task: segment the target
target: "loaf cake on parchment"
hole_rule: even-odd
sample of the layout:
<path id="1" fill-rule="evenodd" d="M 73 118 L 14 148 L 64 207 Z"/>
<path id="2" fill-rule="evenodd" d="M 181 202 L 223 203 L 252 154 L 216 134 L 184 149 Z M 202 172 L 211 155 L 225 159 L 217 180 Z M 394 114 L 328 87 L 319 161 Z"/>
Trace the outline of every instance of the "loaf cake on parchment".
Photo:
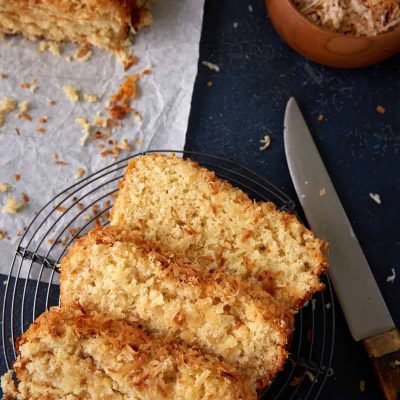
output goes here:
<path id="1" fill-rule="evenodd" d="M 85 311 L 102 313 L 116 319 L 140 320 L 153 334 L 171 337 L 199 347 L 208 353 L 213 353 L 252 376 L 253 386 L 264 387 L 278 371 L 282 369 L 288 355 L 286 350 L 293 327 L 293 315 L 289 313 L 266 292 L 259 288 L 233 277 L 226 277 L 220 272 L 210 273 L 189 263 L 181 258 L 167 252 L 156 245 L 139 239 L 115 227 L 97 228 L 76 241 L 61 262 L 61 307 L 81 306 Z"/>
<path id="2" fill-rule="evenodd" d="M 198 350 L 166 339 L 149 337 L 143 330 L 134 327 L 123 321 L 113 321 L 106 317 L 98 315 L 87 315 L 78 310 L 54 308 L 40 316 L 30 327 L 17 342 L 17 359 L 14 365 L 17 383 L 12 380 L 12 370 L 3 377 L 1 382 L 5 400 L 155 400 L 196 400 L 205 399 L 256 400 L 255 392 L 250 388 L 248 379 L 231 366 L 221 362 L 215 357 L 203 354 Z"/>
<path id="3" fill-rule="evenodd" d="M 11 0 L 0 0 L 0 37 L 9 34 L 20 34 L 31 40 L 43 38 L 58 42 L 69 41 L 84 44 L 89 44 L 115 52 L 123 51 L 129 44 L 129 34 L 144 26 L 151 24 L 151 16 L 146 7 L 147 0 Z"/>
<path id="4" fill-rule="evenodd" d="M 231 275 L 259 285 L 272 295 L 287 308 L 296 311 L 316 292 L 324 288 L 319 278 L 328 266 L 325 252 L 326 244 L 317 238 L 297 220 L 296 216 L 277 210 L 273 203 L 255 203 L 242 191 L 219 179 L 211 172 L 194 162 L 176 157 L 154 154 L 136 158 L 130 162 L 126 173 L 120 185 L 118 196 L 111 215 L 111 225 L 127 225 L 134 231 L 145 238 L 159 242 L 176 254 L 183 255 L 195 264 L 207 270 L 222 270 Z"/>

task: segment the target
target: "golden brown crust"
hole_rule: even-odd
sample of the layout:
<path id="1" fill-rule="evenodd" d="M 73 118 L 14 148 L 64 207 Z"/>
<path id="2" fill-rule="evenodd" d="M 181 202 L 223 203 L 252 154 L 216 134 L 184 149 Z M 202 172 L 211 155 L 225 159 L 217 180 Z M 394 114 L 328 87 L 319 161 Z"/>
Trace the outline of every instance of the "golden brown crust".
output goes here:
<path id="1" fill-rule="evenodd" d="M 267 293 L 255 286 L 226 275 L 220 271 L 210 273 L 167 251 L 159 244 L 147 241 L 117 227 L 95 229 L 75 242 L 61 262 L 61 305 L 66 306 L 78 304 L 85 309 L 105 313 L 118 318 L 138 318 L 156 334 L 169 334 L 221 356 L 230 362 L 236 362 L 245 370 L 251 370 L 263 387 L 282 368 L 287 358 L 287 347 L 293 326 L 293 317 Z M 210 328 L 219 339 L 210 339 L 208 334 Z M 109 294 L 103 294 L 103 299 L 97 300 L 106 290 Z M 130 294 L 131 300 L 125 299 Z M 144 280 L 151 283 L 140 283 Z"/>
<path id="2" fill-rule="evenodd" d="M 214 269 L 220 256 L 224 270 L 228 273 L 259 283 L 263 288 L 276 297 L 286 306 L 297 311 L 315 292 L 323 290 L 324 286 L 319 279 L 326 270 L 328 265 L 326 253 L 327 244 L 316 237 L 298 221 L 295 215 L 277 210 L 273 203 L 255 203 L 244 192 L 235 188 L 195 162 L 172 156 L 167 157 L 159 154 L 152 154 L 136 158 L 131 161 L 119 186 L 119 194 L 111 214 L 111 225 L 129 225 L 147 238 L 156 239 L 179 253 L 183 253 L 192 261 L 206 269 Z M 196 229 L 192 220 L 197 217 L 206 218 L 214 224 L 207 233 L 203 228 Z M 209 250 L 207 259 L 203 254 L 207 249 L 211 235 L 215 235 L 212 239 L 220 242 L 223 249 L 218 254 L 214 247 Z M 191 191 L 192 196 L 196 190 L 199 199 L 190 198 L 175 206 L 174 201 L 185 196 L 187 191 Z M 174 238 L 170 231 L 179 225 L 180 231 Z M 169 197 L 162 192 L 170 189 L 176 198 Z M 174 213 L 188 215 L 186 220 L 181 217 L 176 217 Z M 297 283 L 300 275 L 304 282 L 302 287 Z M 144 202 L 150 203 L 146 210 L 142 207 Z M 180 245 L 184 241 L 191 242 L 185 247 Z M 162 198 L 159 206 L 154 204 Z M 296 251 L 290 254 L 294 246 Z M 146 211 L 152 207 L 151 213 Z M 240 236 L 240 241 L 234 238 Z M 174 174 L 173 179 L 167 180 Z"/>
<path id="3" fill-rule="evenodd" d="M 143 330 L 134 327 L 123 321 L 112 320 L 104 316 L 84 314 L 81 310 L 60 308 L 55 307 L 40 316 L 18 341 L 18 358 L 15 364 L 15 372 L 20 383 L 21 399 L 25 399 L 27 393 L 31 393 L 33 399 L 39 399 L 33 395 L 47 379 L 51 379 L 51 374 L 59 361 L 55 355 L 59 346 L 65 346 L 71 354 L 83 354 L 78 356 L 96 359 L 96 368 L 106 374 L 105 378 L 112 379 L 113 390 L 119 386 L 118 393 L 128 393 L 124 398 L 151 400 L 157 392 L 157 398 L 164 399 L 186 390 L 179 387 L 182 372 L 201 378 L 203 373 L 208 373 L 205 378 L 208 390 L 219 391 L 218 384 L 224 387 L 224 395 L 233 400 L 255 400 L 256 397 L 250 386 L 248 377 L 241 374 L 231 366 L 194 348 L 189 348 L 180 343 L 162 338 L 149 337 Z M 37 381 L 35 374 L 42 358 L 46 358 L 46 352 L 51 356 L 46 362 L 52 363 L 52 367 L 39 373 L 49 374 L 43 381 Z M 62 393 L 62 383 L 55 381 L 51 392 Z M 200 390 L 191 399 L 202 399 Z M 98 379 L 98 374 L 94 371 L 92 379 Z M 73 374 L 84 373 L 77 368 Z M 82 352 L 73 352 L 80 347 Z M 109 369 L 106 364 L 109 357 Z M 43 386 L 43 392 L 49 388 Z M 116 356 L 121 361 L 114 361 Z M 163 376 L 163 369 L 168 376 Z M 60 361 L 68 363 L 69 359 Z M 48 399 L 56 399 L 49 395 Z M 43 352 L 42 348 L 49 349 Z M 46 398 L 44 392 L 42 398 Z"/>

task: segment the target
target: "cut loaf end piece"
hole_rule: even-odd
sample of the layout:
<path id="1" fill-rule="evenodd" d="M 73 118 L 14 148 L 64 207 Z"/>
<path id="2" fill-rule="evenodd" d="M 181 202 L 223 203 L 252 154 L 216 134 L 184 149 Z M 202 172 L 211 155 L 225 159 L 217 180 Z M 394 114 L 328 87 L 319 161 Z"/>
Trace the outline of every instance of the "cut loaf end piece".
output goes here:
<path id="1" fill-rule="evenodd" d="M 187 347 L 179 343 L 150 337 L 140 329 L 134 327 L 123 321 L 114 321 L 104 316 L 83 314 L 80 310 L 54 308 L 39 317 L 17 342 L 18 356 L 14 366 L 17 383 L 12 380 L 12 370 L 2 377 L 2 387 L 5 400 L 76 400 L 80 399 L 95 400 L 151 400 L 156 399 L 197 400 L 206 399 L 255 400 L 256 396 L 249 386 L 246 378 L 238 373 L 232 366 L 222 363 L 215 357 L 203 354 L 198 350 Z"/>

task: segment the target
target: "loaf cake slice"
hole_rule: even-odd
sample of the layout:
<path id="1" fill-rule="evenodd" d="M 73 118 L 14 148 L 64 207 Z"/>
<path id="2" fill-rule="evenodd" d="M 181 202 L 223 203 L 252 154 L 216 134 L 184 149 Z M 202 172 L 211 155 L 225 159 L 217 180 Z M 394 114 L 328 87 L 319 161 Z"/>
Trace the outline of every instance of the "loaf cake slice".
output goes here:
<path id="1" fill-rule="evenodd" d="M 145 242 L 115 227 L 97 228 L 77 241 L 69 250 L 61 263 L 61 306 L 68 307 L 78 305 L 88 312 L 102 313 L 116 319 L 140 320 L 152 334 L 171 337 L 199 347 L 209 353 L 213 353 L 254 377 L 254 384 L 261 388 L 282 368 L 287 358 L 286 350 L 293 325 L 293 317 L 267 293 L 256 286 L 241 282 L 238 278 L 224 277 L 220 272 L 211 273 L 190 264 L 180 258 L 166 252 L 152 243 Z"/>
<path id="2" fill-rule="evenodd" d="M 157 241 L 178 254 L 185 256 L 194 263 L 209 271 L 221 269 L 229 274 L 260 285 L 286 307 L 296 311 L 317 291 L 324 287 L 319 278 L 328 266 L 325 251 L 326 244 L 318 239 L 291 214 L 277 210 L 273 203 L 254 203 L 244 192 L 217 178 L 214 173 L 200 167 L 197 163 L 176 157 L 155 154 L 139 157 L 131 161 L 120 185 L 118 196 L 111 215 L 111 225 L 127 225 L 147 239 Z"/>
<path id="3" fill-rule="evenodd" d="M 39 1 L 25 0 L 0 0 L 0 36 L 7 34 L 21 34 L 31 40 L 43 38 L 58 42 L 69 41 L 84 44 L 91 44 L 98 47 L 117 52 L 125 49 L 129 42 L 129 34 L 143 26 L 151 24 L 151 17 L 146 8 L 147 0 L 43 0 Z"/>
<path id="4" fill-rule="evenodd" d="M 17 383 L 13 383 L 11 371 L 2 378 L 2 387 L 5 400 L 17 399 L 22 400 L 136 400 L 173 399 L 177 400 L 204 399 L 255 400 L 256 396 L 250 387 L 247 378 L 241 375 L 231 366 L 221 362 L 215 357 L 203 354 L 199 350 L 160 338 L 151 338 L 140 329 L 134 327 L 123 321 L 113 321 L 104 316 L 87 315 L 78 310 L 54 308 L 38 318 L 17 342 L 18 357 L 14 365 Z"/>

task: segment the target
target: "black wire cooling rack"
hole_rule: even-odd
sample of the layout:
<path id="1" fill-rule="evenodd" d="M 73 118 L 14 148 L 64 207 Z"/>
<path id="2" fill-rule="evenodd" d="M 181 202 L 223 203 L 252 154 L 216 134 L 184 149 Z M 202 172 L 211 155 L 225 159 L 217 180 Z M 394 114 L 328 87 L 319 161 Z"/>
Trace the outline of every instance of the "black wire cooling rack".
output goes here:
<path id="1" fill-rule="evenodd" d="M 179 153 L 184 157 L 189 157 L 216 173 L 220 177 L 239 187 L 256 200 L 273 201 L 279 208 L 294 212 L 294 202 L 280 190 L 257 174 L 238 163 L 214 156 L 190 152 L 168 151 L 163 150 L 142 152 L 114 163 L 81 180 L 63 191 L 51 200 L 40 210 L 27 228 L 18 245 L 11 263 L 5 287 L 2 309 L 2 320 L 1 335 L 3 355 L 7 368 L 11 368 L 15 355 L 14 342 L 28 327 L 34 319 L 51 306 L 58 305 L 59 299 L 59 275 L 58 264 L 70 243 L 77 237 L 85 233 L 95 224 L 107 225 L 108 216 L 121 179 L 130 160 L 141 155 L 155 152 L 162 153 Z M 283 400 L 316 399 L 319 395 L 327 378 L 333 373 L 330 367 L 334 344 L 335 320 L 332 290 L 328 276 L 323 276 L 327 290 L 316 295 L 297 315 L 295 333 L 291 344 L 290 357 L 286 367 L 263 393 L 261 398 L 265 400 L 279 399 Z"/>

